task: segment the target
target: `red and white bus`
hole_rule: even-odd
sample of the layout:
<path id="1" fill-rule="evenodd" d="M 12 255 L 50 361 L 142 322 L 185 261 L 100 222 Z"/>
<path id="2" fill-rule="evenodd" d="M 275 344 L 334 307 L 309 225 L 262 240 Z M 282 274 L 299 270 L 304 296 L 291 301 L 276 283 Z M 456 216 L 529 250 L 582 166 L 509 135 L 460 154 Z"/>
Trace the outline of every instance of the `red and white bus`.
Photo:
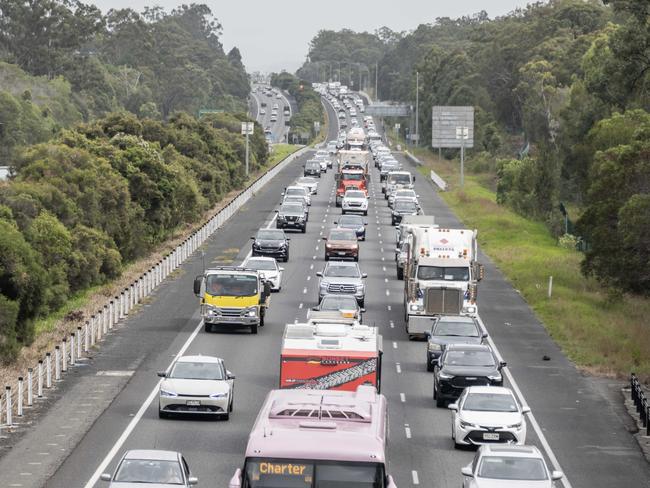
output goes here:
<path id="1" fill-rule="evenodd" d="M 330 314 L 332 317 L 312 318 L 308 323 L 287 325 L 284 333 L 281 352 L 280 379 L 279 388 L 284 389 L 308 389 L 356 391 L 358 385 L 373 385 L 379 392 L 381 385 L 382 345 L 382 336 L 378 333 L 377 328 L 359 324 L 356 320 Z"/>

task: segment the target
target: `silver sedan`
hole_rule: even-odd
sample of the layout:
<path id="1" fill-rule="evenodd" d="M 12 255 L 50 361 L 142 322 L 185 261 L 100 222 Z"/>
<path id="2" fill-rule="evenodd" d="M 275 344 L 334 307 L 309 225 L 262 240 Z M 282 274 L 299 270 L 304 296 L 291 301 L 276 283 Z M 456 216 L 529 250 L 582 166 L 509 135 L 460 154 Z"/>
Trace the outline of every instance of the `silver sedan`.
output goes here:
<path id="1" fill-rule="evenodd" d="M 101 474 L 101 480 L 110 482 L 109 488 L 130 488 L 150 486 L 157 488 L 172 487 L 187 487 L 198 484 L 198 479 L 192 476 L 187 463 L 181 453 L 172 451 L 158 450 L 131 450 L 126 452 L 120 461 L 114 475 L 107 473 Z"/>

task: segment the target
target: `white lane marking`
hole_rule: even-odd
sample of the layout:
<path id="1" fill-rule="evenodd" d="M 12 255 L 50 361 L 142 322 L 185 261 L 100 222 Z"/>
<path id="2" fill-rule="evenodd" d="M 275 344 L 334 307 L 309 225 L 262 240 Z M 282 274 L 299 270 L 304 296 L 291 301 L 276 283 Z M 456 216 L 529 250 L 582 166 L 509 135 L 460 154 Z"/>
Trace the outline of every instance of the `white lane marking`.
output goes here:
<path id="1" fill-rule="evenodd" d="M 295 318 L 294 321 L 295 324 L 299 323 L 298 322 L 298 318 Z"/>
<path id="2" fill-rule="evenodd" d="M 384 253 L 382 252 L 384 252 L 384 248 L 382 246 L 380 249 L 380 252 Z"/>
<path id="3" fill-rule="evenodd" d="M 382 240 L 379 240 L 379 243 L 380 245 L 384 243 L 383 242 Z"/>
<path id="4" fill-rule="evenodd" d="M 406 401 L 405 393 L 400 393 L 400 401 L 403 403 L 407 402 Z"/>
<path id="5" fill-rule="evenodd" d="M 316 246 L 315 250 L 318 251 L 319 251 L 319 246 Z"/>
<path id="6" fill-rule="evenodd" d="M 399 375 L 402 372 L 400 363 L 396 363 L 396 370 Z"/>
<path id="7" fill-rule="evenodd" d="M 300 303 L 299 305 L 299 309 L 302 309 L 303 307 L 303 303 Z"/>
<path id="8" fill-rule="evenodd" d="M 390 323 L 390 327 L 393 328 L 394 328 L 394 323 L 392 320 L 388 323 Z"/>
<path id="9" fill-rule="evenodd" d="M 307 292 L 307 288 L 304 288 L 303 290 L 303 294 L 306 294 Z"/>
<path id="10" fill-rule="evenodd" d="M 159 379 L 156 384 L 120 436 L 95 471 L 91 477 L 84 486 L 84 488 L 92 488 L 97 482 L 100 476 L 106 469 L 119 450 L 120 450 L 147 410 L 155 398 L 158 394 L 160 385 L 163 379 Z M 184 354 L 198 334 L 203 325 L 202 319 L 183 345 L 170 364 L 170 365 Z"/>
<path id="11" fill-rule="evenodd" d="M 383 271 L 386 272 L 386 267 L 384 266 L 382 266 Z"/>
<path id="12" fill-rule="evenodd" d="M 409 424 L 405 424 L 405 430 L 406 438 L 409 439 L 411 438 L 411 428 L 410 430 Z"/>
<path id="13" fill-rule="evenodd" d="M 310 281 L 311 280 L 311 276 L 309 274 L 307 277 L 307 281 Z"/>
<path id="14" fill-rule="evenodd" d="M 398 348 L 397 342 L 395 341 L 393 341 L 393 348 L 396 349 Z"/>
<path id="15" fill-rule="evenodd" d="M 418 473 L 416 470 L 412 470 L 412 480 L 414 485 L 419 485 L 419 480 Z"/>
<path id="16" fill-rule="evenodd" d="M 385 261 L 385 257 L 382 256 L 381 259 L 383 261 Z"/>
<path id="17" fill-rule="evenodd" d="M 310 270 L 313 270 L 314 268 L 313 262 L 310 266 Z"/>
<path id="18" fill-rule="evenodd" d="M 384 278 L 384 280 L 387 284 L 388 282 L 388 278 Z"/>
<path id="19" fill-rule="evenodd" d="M 314 260 L 316 260 L 316 256 L 314 254 L 313 259 Z"/>
<path id="20" fill-rule="evenodd" d="M 386 295 L 386 296 L 390 296 L 390 291 L 388 289 L 385 291 Z"/>
<path id="21" fill-rule="evenodd" d="M 391 305 L 387 305 L 387 310 L 390 311 L 391 311 Z"/>
<path id="22" fill-rule="evenodd" d="M 552 464 L 555 470 L 564 472 L 559 462 L 545 436 L 540 426 L 531 411 L 528 415 L 530 422 L 533 427 L 544 450 Z M 513 390 L 517 396 L 521 404 L 530 406 L 526 401 L 523 394 L 520 389 L 509 369 L 505 366 L 502 370 L 506 376 Z M 488 342 L 498 357 L 502 360 L 503 358 L 494 341 L 493 340 L 491 335 L 488 335 Z M 560 480 L 565 488 L 573 488 L 566 475 Z M 479 315 L 477 318 L 483 330 L 488 330 Z"/>

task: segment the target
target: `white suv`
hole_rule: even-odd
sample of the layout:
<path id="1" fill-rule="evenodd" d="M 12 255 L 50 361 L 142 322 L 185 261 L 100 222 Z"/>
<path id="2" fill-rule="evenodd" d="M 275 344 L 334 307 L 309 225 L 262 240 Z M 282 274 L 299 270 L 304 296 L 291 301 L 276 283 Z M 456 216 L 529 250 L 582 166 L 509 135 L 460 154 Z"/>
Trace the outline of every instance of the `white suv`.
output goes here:
<path id="1" fill-rule="evenodd" d="M 342 208 L 342 214 L 345 214 L 349 212 L 361 212 L 366 216 L 368 212 L 368 200 L 367 196 L 365 192 L 361 190 L 347 190 L 344 195 L 341 206 Z"/>

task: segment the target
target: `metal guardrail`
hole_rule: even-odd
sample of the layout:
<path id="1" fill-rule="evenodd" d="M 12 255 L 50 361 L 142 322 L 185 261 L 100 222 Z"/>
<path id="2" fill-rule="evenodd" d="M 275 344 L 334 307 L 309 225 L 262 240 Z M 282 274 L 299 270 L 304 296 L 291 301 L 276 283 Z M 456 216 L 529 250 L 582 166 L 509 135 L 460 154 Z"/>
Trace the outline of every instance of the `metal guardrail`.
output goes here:
<path id="1" fill-rule="evenodd" d="M 171 273 L 182 265 L 214 232 L 220 228 L 267 183 L 290 163 L 310 148 L 305 147 L 292 154 L 262 175 L 244 190 L 239 193 L 223 208 L 214 215 L 189 237 L 157 263 L 97 310 L 89 320 L 68 335 L 62 337 L 58 345 L 30 368 L 11 385 L 5 385 L 4 390 L 0 391 L 0 428 L 16 428 L 15 418 L 23 417 L 25 409 L 31 407 L 35 402 L 44 397 L 44 391 L 55 387 L 70 369 L 87 359 L 92 349 L 121 321 L 125 320 L 138 304 L 142 303 Z"/>
<path id="2" fill-rule="evenodd" d="M 650 401 L 644 392 L 640 382 L 634 373 L 632 373 L 630 379 L 632 401 L 635 405 L 637 412 L 639 415 L 642 425 L 646 430 L 646 436 L 650 436 Z"/>
<path id="3" fill-rule="evenodd" d="M 432 169 L 430 172 L 430 177 L 434 184 L 440 188 L 441 190 L 446 191 L 448 186 L 446 182 L 436 173 Z M 407 158 L 417 166 L 422 166 L 423 164 L 416 156 L 409 152 L 410 151 L 405 150 L 404 153 Z"/>

